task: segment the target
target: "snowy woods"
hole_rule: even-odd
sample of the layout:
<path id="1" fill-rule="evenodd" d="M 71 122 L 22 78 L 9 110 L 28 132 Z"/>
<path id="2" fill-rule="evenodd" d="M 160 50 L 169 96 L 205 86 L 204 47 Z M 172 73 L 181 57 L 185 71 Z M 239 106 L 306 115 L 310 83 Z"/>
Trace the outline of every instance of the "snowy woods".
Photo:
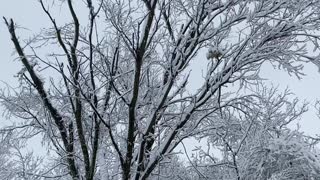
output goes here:
<path id="1" fill-rule="evenodd" d="M 268 63 L 298 78 L 303 76 L 303 64 L 310 63 L 320 67 L 319 53 L 320 27 L 320 1 L 316 0 L 87 0 L 80 1 L 63 0 L 39 0 L 39 6 L 50 25 L 28 39 L 20 38 L 19 29 L 27 24 L 14 21 L 14 17 L 3 17 L 12 41 L 7 43 L 14 48 L 16 57 L 23 67 L 16 75 L 20 86 L 1 85 L 0 97 L 5 123 L 0 122 L 0 179 L 40 180 L 44 179 L 63 180 L 145 180 L 179 180 L 214 180 L 313 180 L 320 179 L 320 152 L 317 148 L 320 138 L 308 136 L 298 130 L 288 127 L 297 122 L 308 109 L 308 103 L 301 101 L 293 95 L 289 89 L 283 91 L 265 84 L 259 73 L 264 64 Z M 41 142 L 42 148 L 33 146 L 33 152 L 25 152 L 25 147 L 32 146 L 31 139 Z M 59 9 L 66 14 L 63 20 L 56 19 Z M 191 71 L 200 67 L 206 67 L 198 74 Z M 39 150 L 46 151 L 44 156 L 36 155 Z M 187 144 L 191 140 L 198 140 L 199 144 Z M 197 79 L 197 83 L 191 80 L 191 76 Z"/>

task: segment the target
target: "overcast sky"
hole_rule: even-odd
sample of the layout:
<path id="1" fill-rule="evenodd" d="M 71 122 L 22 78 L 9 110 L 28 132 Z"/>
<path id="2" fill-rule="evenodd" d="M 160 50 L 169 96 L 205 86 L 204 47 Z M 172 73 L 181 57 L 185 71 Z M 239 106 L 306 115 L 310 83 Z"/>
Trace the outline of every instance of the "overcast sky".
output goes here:
<path id="1" fill-rule="evenodd" d="M 312 106 L 314 105 L 316 99 L 320 99 L 320 74 L 316 68 L 310 64 L 307 64 L 304 71 L 307 75 L 301 80 L 299 80 L 295 77 L 290 77 L 285 71 L 274 70 L 267 65 L 262 71 L 262 77 L 269 79 L 267 83 L 272 83 L 276 86 L 279 85 L 279 87 L 283 89 L 287 87 L 302 100 L 305 99 L 310 102 L 310 109 L 311 111 L 304 115 L 302 121 L 300 121 L 301 129 L 307 133 L 305 134 L 320 134 L 320 121 L 316 115 Z M 25 39 L 37 32 L 39 32 L 42 27 L 48 27 L 50 24 L 47 18 L 42 11 L 40 5 L 37 0 L 3 0 L 0 7 L 0 15 L 9 18 L 13 18 L 18 25 L 27 29 L 20 29 L 16 32 L 19 34 L 21 40 Z M 21 67 L 21 65 L 18 60 L 13 61 L 16 56 L 13 54 L 13 46 L 10 40 L 4 21 L 1 18 L 0 31 L 0 51 L 1 55 L 0 76 L 0 80 L 15 86 L 17 81 L 14 77 Z M 63 10 L 56 16 L 58 19 L 68 17 Z M 192 73 L 201 73 L 201 68 L 206 68 L 195 64 L 198 70 Z M 199 87 L 198 81 L 196 79 L 192 79 L 192 85 Z M 0 125 L 3 124 L 4 118 L 1 118 Z M 87 12 L 83 12 L 85 18 Z"/>

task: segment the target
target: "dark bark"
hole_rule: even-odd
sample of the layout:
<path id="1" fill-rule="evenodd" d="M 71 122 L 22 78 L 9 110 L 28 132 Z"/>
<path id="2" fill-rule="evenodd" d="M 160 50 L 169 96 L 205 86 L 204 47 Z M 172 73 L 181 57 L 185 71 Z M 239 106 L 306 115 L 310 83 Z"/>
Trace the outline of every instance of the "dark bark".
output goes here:
<path id="1" fill-rule="evenodd" d="M 67 161 L 68 163 L 71 176 L 76 180 L 79 179 L 79 174 L 77 169 L 75 163 L 73 152 L 73 141 L 70 145 L 70 141 L 69 143 L 68 138 L 67 130 L 64 124 L 62 117 L 58 112 L 56 108 L 54 107 L 53 106 L 44 88 L 43 83 L 35 72 L 32 65 L 30 64 L 25 55 L 16 36 L 15 31 L 15 27 L 14 23 L 12 19 L 11 18 L 10 23 L 4 18 L 6 24 L 8 28 L 11 38 L 12 41 L 18 54 L 23 65 L 27 70 L 33 82 L 34 87 L 37 91 L 41 98 L 46 108 L 47 109 L 54 120 L 55 123 L 58 128 L 65 150 L 66 148 L 67 154 Z"/>

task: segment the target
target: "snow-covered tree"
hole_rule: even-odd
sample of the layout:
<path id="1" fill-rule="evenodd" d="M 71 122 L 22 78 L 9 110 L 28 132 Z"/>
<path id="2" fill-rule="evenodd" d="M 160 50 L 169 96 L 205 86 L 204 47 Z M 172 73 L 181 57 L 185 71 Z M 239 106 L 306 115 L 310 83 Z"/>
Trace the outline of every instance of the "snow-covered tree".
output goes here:
<path id="1" fill-rule="evenodd" d="M 292 99 L 288 90 L 279 95 L 276 88 L 267 89 L 265 86 L 259 86 L 252 95 L 243 97 L 242 102 L 224 109 L 222 114 L 216 113 L 202 123 L 202 132 L 195 136 L 200 139 L 207 139 L 208 145 L 207 144 L 208 151 L 204 148 L 195 148 L 196 155 L 190 163 L 194 165 L 191 171 L 199 175 L 193 179 L 209 178 L 216 177 L 213 179 L 236 179 L 240 180 L 267 179 L 320 179 L 320 162 L 319 151 L 316 147 L 319 139 L 306 136 L 297 130 L 291 130 L 289 127 L 302 117 L 302 114 L 307 111 L 306 104 L 299 104 L 297 99 Z"/>
<path id="2" fill-rule="evenodd" d="M 316 64 L 318 60 L 318 43 L 319 37 L 316 32 L 320 26 L 320 2 L 316 0 L 137 0 L 90 0 L 82 1 L 62 0 L 39 0 L 42 10 L 52 25 L 30 39 L 25 43 L 18 37 L 17 26 L 13 20 L 4 18 L 14 46 L 23 67 L 18 75 L 20 84 L 19 88 L 5 88 L 1 94 L 2 103 L 9 114 L 24 119 L 15 130 L 27 137 L 42 135 L 44 144 L 50 151 L 54 151 L 58 157 L 51 170 L 58 176 L 67 173 L 66 179 L 124 179 L 146 179 L 153 176 L 165 162 L 174 159 L 175 149 L 184 140 L 197 135 L 204 130 L 203 123 L 220 114 L 223 126 L 238 117 L 228 110 L 238 106 L 246 109 L 246 97 L 228 88 L 233 84 L 237 87 L 244 88 L 249 84 L 253 85 L 259 78 L 259 70 L 263 63 L 269 62 L 298 77 L 302 75 L 302 63 L 311 61 Z M 222 167 L 221 172 L 225 171 L 235 172 L 238 177 L 244 176 L 235 161 L 242 156 L 235 147 L 242 148 L 242 141 L 227 145 L 230 140 L 224 138 L 245 138 L 246 134 L 225 134 L 218 132 L 220 143 L 229 148 L 224 155 L 228 160 L 232 159 L 233 169 Z M 55 19 L 55 7 L 61 2 L 61 10 L 66 10 L 70 15 L 65 17 L 67 22 L 60 22 Z M 190 70 L 197 67 L 190 64 L 206 63 L 208 69 L 202 74 L 190 74 Z M 196 76 L 203 83 L 192 92 L 187 88 L 194 85 L 189 76 Z M 85 11 L 78 10 L 87 6 L 88 19 L 78 16 Z M 232 129 L 241 128 L 231 123 L 225 127 L 235 133 Z M 315 47 L 313 54 L 307 50 L 311 46 Z"/>
<path id="3" fill-rule="evenodd" d="M 46 167 L 41 167 L 43 160 L 41 157 L 34 155 L 34 153 L 26 148 L 27 143 L 26 138 L 22 138 L 19 135 L 15 134 L 14 130 L 6 128 L 0 131 L 0 145 L 1 143 L 0 152 L 0 161 L 1 165 L 0 172 L 0 178 L 6 180 L 11 180 L 15 179 L 20 180 L 40 180 L 45 177 L 54 179 L 57 177 L 52 174 L 52 170 L 48 170 Z"/>

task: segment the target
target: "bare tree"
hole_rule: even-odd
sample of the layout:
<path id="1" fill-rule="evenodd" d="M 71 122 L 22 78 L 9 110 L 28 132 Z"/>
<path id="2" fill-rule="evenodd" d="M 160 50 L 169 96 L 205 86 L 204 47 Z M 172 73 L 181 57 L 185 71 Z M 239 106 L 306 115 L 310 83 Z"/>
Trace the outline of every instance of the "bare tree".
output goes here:
<path id="1" fill-rule="evenodd" d="M 113 0 L 85 1 L 89 17 L 87 23 L 80 20 L 74 6 L 81 6 L 80 2 L 75 3 L 70 0 L 61 1 L 62 5 L 68 7 L 70 22 L 61 25 L 55 19 L 55 14 L 44 0 L 39 1 L 52 26 L 22 45 L 16 33 L 16 25 L 13 20 L 4 18 L 16 51 L 23 65 L 23 69 L 19 73 L 20 86 L 15 93 L 8 94 L 5 90 L 1 96 L 3 103 L 10 114 L 24 119 L 25 127 L 17 130 L 29 132 L 31 137 L 34 133 L 43 135 L 45 143 L 60 156 L 60 168 L 67 167 L 69 176 L 74 180 L 83 179 L 146 179 L 151 176 L 161 161 L 172 156 L 175 149 L 183 140 L 192 137 L 200 130 L 200 124 L 211 115 L 239 102 L 239 97 L 235 91 L 225 91 L 230 83 L 242 86 L 257 81 L 260 67 L 265 62 L 270 62 L 299 77 L 302 75 L 302 63 L 307 61 L 318 62 L 317 55 L 313 57 L 307 50 L 306 44 L 313 45 L 317 51 L 319 37 L 315 31 L 319 29 L 320 17 L 318 0 L 268 0 L 262 1 L 250 0 Z M 196 92 L 189 92 L 187 88 L 189 75 L 188 70 L 190 62 L 207 63 L 207 69 L 202 79 L 203 83 Z M 208 49 L 207 61 L 201 61 L 201 55 Z M 42 47 L 47 52 L 41 53 Z M 51 1 L 55 5 L 59 1 Z"/>
<path id="2" fill-rule="evenodd" d="M 209 179 L 213 177 L 216 179 L 237 179 L 241 180 L 254 179 L 315 179 L 319 178 L 319 163 L 320 159 L 315 145 L 318 144 L 317 139 L 303 135 L 299 130 L 293 130 L 288 127 L 301 118 L 303 114 L 307 111 L 307 103 L 299 103 L 298 99 L 292 98 L 292 94 L 287 90 L 280 94 L 276 88 L 269 88 L 259 85 L 250 96 L 243 97 L 242 102 L 224 109 L 222 118 L 220 113 L 212 114 L 210 119 L 206 120 L 202 123 L 202 131 L 196 136 L 199 138 L 208 138 L 208 148 L 207 152 L 204 148 L 197 148 L 193 151 L 197 153 L 192 162 L 195 166 L 189 168 L 191 172 L 202 174 L 195 179 Z M 210 148 L 220 152 L 220 157 L 213 153 Z"/>
<path id="3" fill-rule="evenodd" d="M 0 141 L 1 145 L 0 152 L 0 161 L 2 165 L 0 171 L 0 178 L 7 180 L 15 179 L 28 180 L 30 179 L 39 180 L 45 177 L 54 179 L 57 176 L 52 176 L 51 170 L 47 171 L 46 172 L 46 168 L 41 168 L 42 161 L 43 159 L 41 157 L 37 156 L 31 151 L 29 151 L 25 148 L 27 144 L 27 138 L 22 138 L 16 134 L 13 130 L 5 129 L 0 130 Z"/>

